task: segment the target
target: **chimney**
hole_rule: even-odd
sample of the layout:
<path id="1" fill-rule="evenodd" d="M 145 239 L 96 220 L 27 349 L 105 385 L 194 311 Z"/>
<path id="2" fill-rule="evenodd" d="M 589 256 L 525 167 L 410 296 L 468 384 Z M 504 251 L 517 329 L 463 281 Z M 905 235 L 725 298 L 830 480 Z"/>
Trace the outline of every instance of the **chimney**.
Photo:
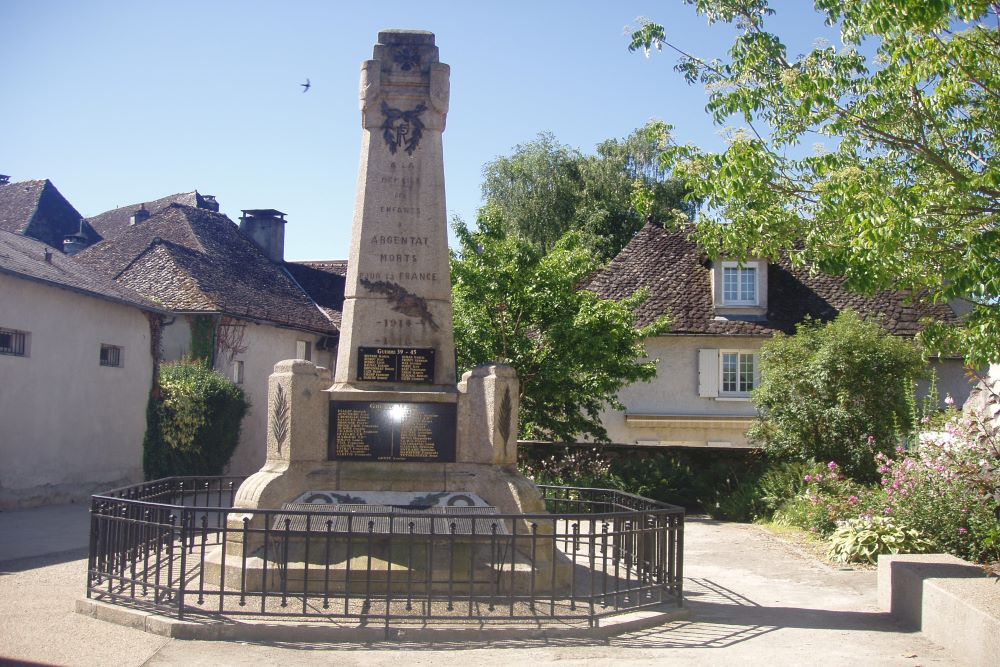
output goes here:
<path id="1" fill-rule="evenodd" d="M 214 195 L 199 195 L 202 201 L 201 207 L 207 210 L 215 212 L 219 212 L 220 208 L 216 198 Z"/>
<path id="2" fill-rule="evenodd" d="M 136 210 L 130 218 L 130 226 L 142 223 L 150 217 L 150 214 L 148 210 L 146 210 L 144 204 L 140 204 L 140 208 Z"/>
<path id="3" fill-rule="evenodd" d="M 243 215 L 240 219 L 240 230 L 258 245 L 273 262 L 283 262 L 283 257 L 285 213 L 272 209 L 251 209 L 242 211 Z"/>
<path id="4" fill-rule="evenodd" d="M 51 263 L 52 259 L 52 254 L 49 248 L 45 248 L 44 251 L 44 261 L 48 263 Z"/>
<path id="5" fill-rule="evenodd" d="M 85 221 L 81 218 L 78 232 L 74 234 L 68 235 L 63 239 L 63 252 L 68 255 L 73 255 L 89 246 L 88 238 L 84 232 Z"/>

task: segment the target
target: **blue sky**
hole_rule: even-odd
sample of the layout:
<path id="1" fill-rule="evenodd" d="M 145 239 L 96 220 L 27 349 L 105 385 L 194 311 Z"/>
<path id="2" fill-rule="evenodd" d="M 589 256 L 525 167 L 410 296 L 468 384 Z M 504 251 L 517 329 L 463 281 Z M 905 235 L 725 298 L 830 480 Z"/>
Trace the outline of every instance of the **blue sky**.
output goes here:
<path id="1" fill-rule="evenodd" d="M 669 38 L 693 53 L 716 56 L 728 48 L 732 33 L 727 26 L 711 26 L 680 0 L 448 2 L 249 2 L 1 0 L 0 17 L 0 170 L 14 181 L 49 178 L 84 215 L 188 190 L 216 195 L 224 212 L 236 221 L 242 208 L 276 208 L 287 213 L 286 257 L 290 259 L 343 258 L 347 255 L 361 137 L 357 95 L 360 62 L 369 58 L 379 30 L 392 27 L 434 31 L 442 60 L 451 66 L 451 103 L 444 143 L 448 211 L 473 222 L 479 202 L 482 165 L 546 130 L 561 141 L 589 152 L 605 138 L 623 137 L 653 117 L 675 124 L 677 139 L 713 149 L 723 145 L 719 130 L 704 113 L 705 93 L 673 72 L 674 57 L 666 52 L 648 58 L 627 51 L 625 28 L 642 15 L 664 24 Z M 825 29 L 806 1 L 778 2 L 774 29 L 793 38 L 792 50 L 805 51 Z M 304 95 L 298 85 L 308 76 L 314 87 Z"/>

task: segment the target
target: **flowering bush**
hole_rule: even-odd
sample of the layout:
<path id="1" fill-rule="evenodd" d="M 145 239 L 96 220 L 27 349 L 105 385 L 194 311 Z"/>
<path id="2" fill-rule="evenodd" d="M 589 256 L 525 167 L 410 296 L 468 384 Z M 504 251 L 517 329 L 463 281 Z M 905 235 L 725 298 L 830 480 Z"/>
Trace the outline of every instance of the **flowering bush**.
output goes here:
<path id="1" fill-rule="evenodd" d="M 801 492 L 788 500 L 776 510 L 773 517 L 775 522 L 799 527 L 820 535 L 826 536 L 833 532 L 837 526 L 837 522 L 849 516 L 857 516 L 856 506 L 860 501 L 860 497 L 864 492 L 864 488 L 843 475 L 837 462 L 831 461 L 825 464 L 814 464 L 811 470 L 803 476 L 804 487 Z"/>
<path id="2" fill-rule="evenodd" d="M 900 524 L 918 531 L 933 541 L 937 548 L 965 559 L 983 562 L 1000 558 L 1000 542 L 997 538 L 997 473 L 1000 456 L 989 440 L 981 439 L 972 419 L 967 417 L 947 423 L 945 431 L 926 438 L 911 453 L 897 448 L 895 459 L 879 453 L 876 457 L 877 469 L 881 475 L 879 491 L 869 497 L 866 516 L 892 516 Z"/>

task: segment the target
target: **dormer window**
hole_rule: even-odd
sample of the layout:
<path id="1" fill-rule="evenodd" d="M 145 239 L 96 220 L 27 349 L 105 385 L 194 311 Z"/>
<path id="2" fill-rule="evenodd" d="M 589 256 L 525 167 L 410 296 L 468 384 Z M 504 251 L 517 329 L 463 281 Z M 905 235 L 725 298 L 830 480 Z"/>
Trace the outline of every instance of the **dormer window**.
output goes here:
<path id="1" fill-rule="evenodd" d="M 723 292 L 723 305 L 758 305 L 758 290 L 757 267 L 753 265 L 743 265 L 739 263 L 726 261 L 722 264 Z"/>

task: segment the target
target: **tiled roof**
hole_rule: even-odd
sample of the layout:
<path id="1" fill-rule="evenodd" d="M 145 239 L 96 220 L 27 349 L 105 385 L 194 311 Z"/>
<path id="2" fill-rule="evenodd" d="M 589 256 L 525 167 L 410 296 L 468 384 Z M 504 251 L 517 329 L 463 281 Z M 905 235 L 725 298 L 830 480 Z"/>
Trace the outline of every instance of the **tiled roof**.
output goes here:
<path id="1" fill-rule="evenodd" d="M 78 263 L 75 259 L 60 252 L 37 240 L 7 231 L 0 231 L 0 273 L 16 276 L 25 279 L 156 312 L 165 312 L 162 308 L 129 288 L 117 284 L 109 278 Z"/>
<path id="2" fill-rule="evenodd" d="M 637 311 L 637 325 L 646 325 L 662 315 L 669 315 L 673 321 L 669 334 L 692 334 L 770 336 L 777 331 L 793 333 L 794 327 L 808 315 L 815 319 L 830 320 L 841 310 L 851 308 L 864 317 L 879 317 L 887 330 L 896 335 L 914 335 L 921 329 L 920 318 L 929 317 L 945 321 L 956 321 L 956 315 L 948 305 L 908 302 L 905 293 L 884 291 L 867 296 L 845 290 L 842 278 L 792 267 L 787 258 L 768 267 L 767 313 L 761 320 L 716 318 L 710 283 L 711 266 L 702 250 L 688 238 L 688 230 L 667 230 L 650 222 L 639 232 L 609 265 L 591 279 L 587 287 L 604 298 L 623 298 L 644 287 L 648 290 L 649 298 Z"/>
<path id="3" fill-rule="evenodd" d="M 0 185 L 0 229 L 34 238 L 55 248 L 62 249 L 64 237 L 79 233 L 82 216 L 63 196 L 50 181 L 46 179 Z M 85 222 L 83 231 L 90 244 L 99 241 L 102 236 Z"/>
<path id="4" fill-rule="evenodd" d="M 347 264 L 346 260 L 330 260 L 325 261 L 291 262 L 285 263 L 285 267 L 298 283 L 322 309 L 327 316 L 340 327 L 346 282 Z"/>
<path id="5" fill-rule="evenodd" d="M 105 238 L 111 238 L 130 226 L 131 218 L 142 206 L 152 215 L 173 203 L 211 210 L 217 210 L 217 207 L 210 206 L 204 196 L 196 191 L 174 194 L 151 201 L 126 205 L 98 214 L 87 219 L 91 226 Z"/>
<path id="6" fill-rule="evenodd" d="M 78 253 L 77 260 L 155 300 L 175 312 L 220 312 L 235 317 L 272 323 L 327 334 L 337 334 L 338 327 L 286 272 L 283 266 L 272 261 L 223 214 L 179 204 L 170 204 L 144 222 L 124 229 L 116 236 Z"/>

